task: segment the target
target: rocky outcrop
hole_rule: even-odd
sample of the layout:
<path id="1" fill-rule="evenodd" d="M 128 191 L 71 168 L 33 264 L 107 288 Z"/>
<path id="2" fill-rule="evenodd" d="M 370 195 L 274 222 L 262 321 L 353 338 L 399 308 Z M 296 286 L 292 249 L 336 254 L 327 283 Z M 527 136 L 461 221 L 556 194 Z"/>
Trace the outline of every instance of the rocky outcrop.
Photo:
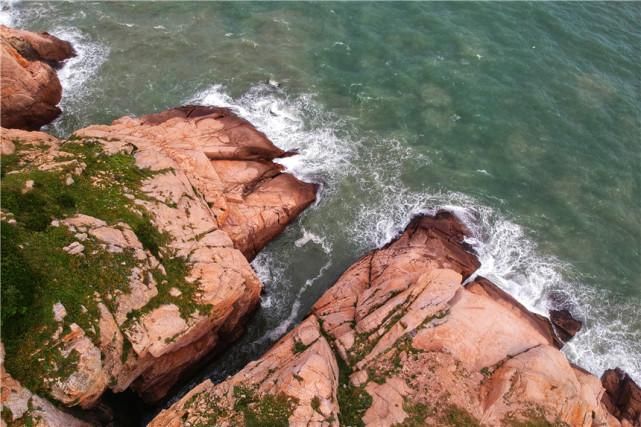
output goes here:
<path id="1" fill-rule="evenodd" d="M 62 94 L 62 89 L 54 68 L 58 66 L 61 62 L 75 55 L 73 48 L 68 42 L 59 39 L 46 33 L 36 33 L 14 29 L 0 25 L 1 63 L 0 72 L 1 90 L 1 115 L 0 120 L 3 127 L 10 128 L 18 128 L 30 130 L 37 129 L 55 119 L 61 112 L 57 105 L 60 101 Z"/>
<path id="2" fill-rule="evenodd" d="M 550 320 L 554 326 L 559 337 L 565 342 L 569 340 L 578 333 L 582 326 L 582 322 L 574 318 L 570 312 L 566 309 L 562 309 L 560 310 L 550 310 Z"/>
<path id="3" fill-rule="evenodd" d="M 271 412 L 288 419 L 290 425 L 408 425 L 529 425 L 616 426 L 620 425 L 601 402 L 604 390 L 598 378 L 572 365 L 558 349 L 560 343 L 547 319 L 533 314 L 485 278 L 471 276 L 480 264 L 464 242 L 465 228 L 451 213 L 441 212 L 435 215 L 415 218 L 401 236 L 383 248 L 374 251 L 355 262 L 317 302 L 306 320 L 282 339 L 265 355 L 219 385 L 206 381 L 156 417 L 150 426 L 237 425 L 243 423 L 253 426 L 257 417 L 267 421 Z M 278 411 L 268 411 L 279 401 Z"/>
<path id="4" fill-rule="evenodd" d="M 302 182 L 291 175 L 283 172 L 283 167 L 272 161 L 277 158 L 296 154 L 283 151 L 275 146 L 248 122 L 224 108 L 195 106 L 187 106 L 137 118 L 123 117 L 109 126 L 92 126 L 76 132 L 77 137 L 96 138 L 109 142 L 110 150 L 116 151 L 125 145 L 136 146 L 138 162 L 144 167 L 165 167 L 154 156 L 158 149 L 169 159 L 180 164 L 184 172 L 209 206 L 218 226 L 229 235 L 235 245 L 248 259 L 252 259 L 263 246 L 282 231 L 287 224 L 315 200 L 316 185 Z"/>
<path id="5" fill-rule="evenodd" d="M 139 118 L 124 117 L 107 126 L 92 126 L 78 131 L 68 141 L 60 141 L 43 133 L 2 129 L 3 175 L 3 228 L 13 244 L 7 251 L 20 274 L 31 272 L 43 289 L 29 309 L 36 313 L 47 313 L 25 340 L 23 332 L 2 333 L 8 350 L 7 369 L 66 406 L 92 407 L 107 388 L 116 393 L 131 388 L 149 402 L 162 398 L 185 371 L 242 332 L 245 319 L 258 304 L 262 285 L 251 268 L 248 260 L 315 199 L 316 185 L 299 181 L 271 160 L 286 154 L 244 120 L 223 108 L 185 107 Z M 3 274 L 3 279 L 11 290 L 13 274 Z M 20 367 L 39 362 L 28 372 Z M 40 267 L 38 260 L 55 263 Z"/>
<path id="6" fill-rule="evenodd" d="M 641 427 L 641 388 L 624 372 L 617 368 L 605 370 L 601 380 L 606 392 L 603 396 L 603 402 L 611 413 L 615 415 L 622 422 L 622 426 L 626 426 Z"/>

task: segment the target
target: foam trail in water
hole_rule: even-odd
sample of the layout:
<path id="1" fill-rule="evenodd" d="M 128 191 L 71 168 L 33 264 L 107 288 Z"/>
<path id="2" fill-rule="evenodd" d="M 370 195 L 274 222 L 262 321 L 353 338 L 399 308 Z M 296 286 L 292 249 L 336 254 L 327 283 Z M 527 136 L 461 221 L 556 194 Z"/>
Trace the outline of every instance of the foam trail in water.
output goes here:
<path id="1" fill-rule="evenodd" d="M 97 72 L 107 59 L 110 51 L 107 46 L 93 40 L 86 34 L 73 27 L 57 27 L 50 32 L 51 34 L 63 40 L 70 42 L 77 55 L 65 61 L 62 67 L 57 73 L 63 89 L 60 107 L 66 115 L 82 112 L 84 101 L 91 93 L 90 86 L 90 80 L 96 77 Z M 52 124 L 57 130 L 57 121 Z"/>
<path id="2" fill-rule="evenodd" d="M 331 114 L 324 111 L 314 100 L 312 95 L 304 94 L 294 97 L 288 96 L 284 91 L 269 84 L 257 84 L 236 100 L 229 96 L 222 85 L 215 84 L 187 99 L 185 103 L 191 103 L 227 107 L 250 122 L 265 134 L 275 145 L 284 150 L 298 150 L 298 155 L 276 160 L 289 171 L 301 179 L 313 182 L 321 182 L 334 181 L 349 170 L 350 159 L 352 155 L 352 144 L 344 140 L 345 136 L 339 136 L 338 131 L 341 127 L 341 120 Z"/>
<path id="3" fill-rule="evenodd" d="M 316 281 L 322 277 L 332 264 L 331 256 L 332 250 L 332 246 L 325 238 L 307 230 L 303 227 L 301 237 L 295 241 L 295 245 L 299 248 L 311 243 L 318 245 L 328 257 L 328 261 L 321 267 L 317 275 L 307 280 L 298 290 L 290 309 L 288 317 L 281 322 L 274 328 L 268 331 L 251 344 L 259 345 L 276 340 L 288 331 L 300 315 L 301 303 L 301 298 L 304 292 L 312 286 Z M 280 277 L 277 281 L 270 273 L 272 270 L 267 266 L 268 262 L 274 260 L 263 252 L 252 262 L 252 266 L 256 269 L 259 276 L 266 283 L 271 283 L 280 282 Z M 255 261 L 262 255 L 261 261 Z M 270 298 L 270 303 L 267 307 L 272 307 Z M 264 304 L 261 304 L 263 308 L 267 308 Z"/>
<path id="4" fill-rule="evenodd" d="M 267 251 L 261 251 L 250 264 L 263 285 L 269 289 L 272 284 L 276 284 L 282 282 L 286 266 L 280 261 L 276 259 Z M 261 307 L 267 309 L 272 307 L 275 303 L 270 293 L 266 296 L 261 296 Z"/>
<path id="5" fill-rule="evenodd" d="M 16 19 L 15 20 L 14 3 L 16 2 L 10 1 L 2 1 L 0 4 L 0 24 L 12 27 L 14 27 Z"/>
<path id="6" fill-rule="evenodd" d="M 253 344 L 262 344 L 276 340 L 286 333 L 296 320 L 300 314 L 299 312 L 301 307 L 301 297 L 305 291 L 311 287 L 318 279 L 322 277 L 327 270 L 331 267 L 332 263 L 331 259 L 322 266 L 317 275 L 305 281 L 305 283 L 299 289 L 292 306 L 289 316 L 276 327 L 266 332 L 263 336 L 256 340 L 255 340 Z"/>
<path id="7" fill-rule="evenodd" d="M 331 255 L 332 249 L 331 243 L 327 241 L 327 239 L 307 230 L 303 226 L 301 228 L 303 235 L 298 239 L 294 242 L 295 246 L 299 248 L 304 246 L 310 242 L 312 242 L 320 246 L 327 255 Z"/>

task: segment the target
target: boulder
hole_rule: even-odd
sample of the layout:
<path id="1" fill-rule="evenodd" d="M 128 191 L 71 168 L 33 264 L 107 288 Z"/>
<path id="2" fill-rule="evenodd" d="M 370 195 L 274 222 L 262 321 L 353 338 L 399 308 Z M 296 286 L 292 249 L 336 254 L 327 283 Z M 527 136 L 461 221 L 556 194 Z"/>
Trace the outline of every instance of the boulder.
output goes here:
<path id="1" fill-rule="evenodd" d="M 554 326 L 559 337 L 562 341 L 567 342 L 578 333 L 582 326 L 582 322 L 574 318 L 570 312 L 566 309 L 562 309 L 560 310 L 550 310 L 550 320 Z"/>
<path id="2" fill-rule="evenodd" d="M 251 425 L 257 410 L 277 391 L 290 404 L 285 412 L 290 425 L 523 425 L 620 426 L 619 421 L 610 414 L 601 400 L 604 390 L 597 378 L 573 366 L 559 350 L 559 343 L 548 320 L 532 313 L 486 279 L 478 277 L 463 286 L 480 264 L 464 241 L 467 231 L 455 215 L 440 211 L 437 215 L 416 217 L 397 239 L 357 260 L 315 304 L 309 317 L 264 355 L 221 384 L 202 383 L 151 421 L 151 426 L 185 426 L 208 422 L 212 425 Z M 251 390 L 250 411 L 237 411 L 244 403 L 242 396 L 232 390 Z M 302 375 L 297 369 L 316 359 L 315 375 Z M 334 365 L 338 366 L 338 375 L 332 373 Z"/>
<path id="3" fill-rule="evenodd" d="M 13 29 L 0 24 L 1 65 L 0 70 L 1 92 L 1 126 L 9 128 L 19 128 L 29 130 L 35 130 L 55 119 L 61 112 L 57 105 L 60 101 L 62 94 L 62 88 L 53 67 L 59 66 L 61 62 L 75 55 L 73 48 L 68 42 L 59 39 L 46 33 L 36 33 Z"/>
<path id="4" fill-rule="evenodd" d="M 628 422 L 630 426 L 637 427 L 641 426 L 641 389 L 630 377 L 627 373 L 618 368 L 606 370 L 602 376 L 601 381 L 606 391 L 602 400 L 610 412 L 623 422 Z"/>

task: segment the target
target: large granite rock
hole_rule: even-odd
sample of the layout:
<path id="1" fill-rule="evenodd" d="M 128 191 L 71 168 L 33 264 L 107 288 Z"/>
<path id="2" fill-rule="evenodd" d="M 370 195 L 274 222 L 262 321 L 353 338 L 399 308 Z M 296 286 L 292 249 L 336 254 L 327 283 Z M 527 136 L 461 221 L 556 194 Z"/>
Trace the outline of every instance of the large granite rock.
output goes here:
<path id="1" fill-rule="evenodd" d="M 54 68 L 58 66 L 60 62 L 75 55 L 73 48 L 68 42 L 59 39 L 46 33 L 36 33 L 13 29 L 0 24 L 1 65 L 0 69 L 1 93 L 1 114 L 0 121 L 2 126 L 8 128 L 18 128 L 30 130 L 37 129 L 55 119 L 61 112 L 57 105 L 60 101 L 62 94 L 62 89 Z"/>
<path id="2" fill-rule="evenodd" d="M 18 236 L 32 236 L 28 220 L 39 212 L 20 212 L 30 197 L 38 197 L 47 213 L 51 203 L 66 214 L 47 218 L 35 239 L 63 239 L 51 256 L 68 258 L 69 275 L 78 275 L 78 283 L 70 286 L 69 293 L 87 288 L 68 303 L 61 301 L 51 305 L 46 327 L 49 333 L 34 352 L 23 355 L 28 361 L 40 356 L 31 381 L 63 405 L 92 407 L 107 388 L 116 393 L 131 388 L 149 402 L 162 398 L 183 373 L 243 331 L 244 320 L 258 304 L 262 286 L 248 261 L 314 200 L 316 187 L 283 172 L 282 167 L 271 160 L 286 154 L 244 120 L 221 108 L 186 107 L 140 118 L 122 118 L 107 126 L 92 126 L 78 131 L 68 141 L 60 141 L 44 133 L 2 129 L 2 152 L 12 163 L 3 178 L 3 227 L 15 228 Z M 82 275 L 84 266 L 102 262 L 113 274 L 96 280 Z M 23 242 L 16 249 L 35 259 L 39 249 Z M 33 335 L 43 336 L 40 328 Z M 78 308 L 79 297 L 84 305 Z"/>
<path id="3" fill-rule="evenodd" d="M 286 152 L 273 145 L 264 134 L 258 131 L 248 122 L 224 108 L 196 106 L 186 106 L 138 118 L 124 117 L 115 121 L 110 125 L 96 125 L 77 131 L 75 135 L 86 138 L 97 138 L 109 142 L 110 150 L 116 151 L 129 144 L 136 147 L 138 162 L 145 167 L 164 167 L 163 160 L 155 158 L 159 152 L 168 160 L 179 163 L 181 168 L 208 205 L 219 228 L 226 232 L 235 245 L 247 258 L 252 259 L 263 246 L 282 231 L 286 225 L 315 200 L 317 185 L 302 182 L 291 175 L 283 172 L 283 167 L 272 160 L 294 154 Z M 167 218 L 158 217 L 159 222 L 166 222 Z"/>
<path id="4" fill-rule="evenodd" d="M 253 425 L 258 417 L 268 426 L 271 414 L 287 418 L 290 425 L 370 425 L 374 426 L 465 425 L 524 425 L 619 426 L 619 422 L 601 402 L 604 391 L 598 378 L 572 365 L 559 350 L 560 342 L 547 319 L 533 314 L 486 279 L 479 277 L 468 280 L 480 264 L 462 240 L 468 231 L 452 214 L 441 212 L 436 215 L 415 218 L 401 236 L 383 248 L 374 251 L 355 262 L 315 304 L 309 317 L 281 340 L 265 355 L 219 385 L 205 381 L 156 417 L 150 426 Z"/>

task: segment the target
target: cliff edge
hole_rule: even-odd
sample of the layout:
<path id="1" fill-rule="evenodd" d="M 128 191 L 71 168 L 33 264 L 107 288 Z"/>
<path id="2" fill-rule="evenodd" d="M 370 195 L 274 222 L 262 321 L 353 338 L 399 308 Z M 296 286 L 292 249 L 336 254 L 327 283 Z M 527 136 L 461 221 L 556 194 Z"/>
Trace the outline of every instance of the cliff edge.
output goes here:
<path id="1" fill-rule="evenodd" d="M 315 200 L 316 185 L 299 181 L 272 160 L 287 155 L 247 122 L 226 109 L 189 106 L 137 118 L 123 117 L 110 124 L 82 128 L 64 142 L 42 132 L 2 129 L 2 338 L 6 352 L 4 369 L 27 390 L 66 406 L 94 407 L 107 388 L 117 393 L 131 388 L 147 401 L 160 400 L 187 369 L 243 332 L 245 318 L 258 304 L 262 286 L 248 261 Z M 2 416 L 14 421 L 23 416 L 33 416 L 29 411 Z M 17 395 L 2 393 L 3 406 Z"/>

